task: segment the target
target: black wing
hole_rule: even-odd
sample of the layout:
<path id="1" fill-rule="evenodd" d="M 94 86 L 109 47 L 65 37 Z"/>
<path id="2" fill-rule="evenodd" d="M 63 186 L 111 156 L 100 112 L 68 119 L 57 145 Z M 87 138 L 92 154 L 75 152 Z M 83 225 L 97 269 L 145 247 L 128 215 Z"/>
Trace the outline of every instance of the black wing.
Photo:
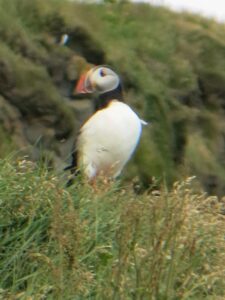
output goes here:
<path id="1" fill-rule="evenodd" d="M 78 151 L 75 149 L 72 153 L 72 160 L 71 165 L 68 166 L 64 168 L 64 171 L 70 170 L 71 174 L 74 175 L 71 179 L 69 179 L 66 185 L 66 187 L 68 187 L 72 185 L 74 181 L 74 177 L 75 177 L 79 174 L 78 163 Z"/>

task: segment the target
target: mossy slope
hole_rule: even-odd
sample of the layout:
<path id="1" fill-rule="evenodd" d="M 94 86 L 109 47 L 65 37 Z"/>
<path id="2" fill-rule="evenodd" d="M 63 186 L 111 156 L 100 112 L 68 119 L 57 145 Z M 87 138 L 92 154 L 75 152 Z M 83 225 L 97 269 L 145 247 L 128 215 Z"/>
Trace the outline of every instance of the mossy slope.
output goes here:
<path id="1" fill-rule="evenodd" d="M 54 147 L 50 147 L 51 151 L 61 153 L 58 147 L 59 139 L 68 139 L 77 127 L 69 102 L 63 98 L 69 95 L 70 83 L 75 81 L 87 63 L 108 63 L 116 69 L 123 79 L 127 100 L 150 124 L 144 131 L 144 135 L 136 156 L 126 173 L 128 179 L 138 174 L 145 186 L 150 185 L 152 175 L 169 183 L 188 174 L 196 174 L 208 192 L 223 194 L 225 170 L 224 149 L 225 120 L 224 115 L 225 99 L 225 64 L 224 55 L 225 49 L 224 26 L 197 16 L 173 13 L 165 9 L 142 4 L 119 3 L 115 4 L 81 4 L 53 0 L 48 2 L 40 1 L 1 1 L 1 30 L 0 35 L 2 42 L 0 49 L 2 66 L 0 71 L 1 93 L 10 103 L 18 108 L 26 123 L 34 120 L 51 128 L 50 140 Z M 56 42 L 66 32 L 70 37 L 67 47 L 60 47 Z M 48 136 L 43 128 L 40 135 L 44 137 L 43 147 L 49 149 Z M 69 154 L 69 147 L 64 153 L 64 158 Z"/>

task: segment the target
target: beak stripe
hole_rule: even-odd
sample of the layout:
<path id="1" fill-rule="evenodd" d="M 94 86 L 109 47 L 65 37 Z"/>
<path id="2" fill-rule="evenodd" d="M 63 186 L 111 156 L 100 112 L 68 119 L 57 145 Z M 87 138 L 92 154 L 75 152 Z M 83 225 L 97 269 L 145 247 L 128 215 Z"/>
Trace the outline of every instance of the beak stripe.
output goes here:
<path id="1" fill-rule="evenodd" d="M 85 93 L 87 92 L 85 87 L 86 73 L 84 74 L 82 74 L 75 88 L 75 92 L 78 93 Z"/>

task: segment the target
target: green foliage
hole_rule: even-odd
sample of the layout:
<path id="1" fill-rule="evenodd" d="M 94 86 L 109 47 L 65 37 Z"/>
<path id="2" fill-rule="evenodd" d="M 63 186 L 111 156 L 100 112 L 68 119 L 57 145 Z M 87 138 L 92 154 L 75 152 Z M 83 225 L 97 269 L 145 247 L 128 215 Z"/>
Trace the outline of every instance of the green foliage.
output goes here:
<path id="1" fill-rule="evenodd" d="M 144 140 L 127 174 L 128 180 L 138 169 L 138 175 L 143 182 L 151 182 L 151 177 L 155 176 L 170 186 L 173 181 L 189 174 L 197 175 L 204 187 L 208 189 L 208 179 L 212 176 L 216 178 L 216 193 L 220 195 L 224 194 L 224 181 L 225 171 L 224 150 L 225 120 L 224 116 L 225 78 L 225 66 L 224 53 L 225 49 L 224 26 L 203 18 L 186 14 L 176 14 L 165 9 L 141 3 L 130 3 L 126 1 L 102 1 L 98 3 L 56 0 L 11 0 L 7 1 L 1 0 L 0 23 L 0 36 L 1 40 L 0 53 L 6 66 L 10 65 L 9 71 L 17 78 L 12 89 L 18 93 L 11 95 L 11 101 L 18 106 L 24 114 L 37 116 L 44 114 L 43 119 L 49 121 L 49 113 L 55 112 L 55 119 L 53 125 L 57 124 L 58 131 L 55 136 L 66 137 L 73 131 L 73 116 L 69 108 L 63 101 L 49 74 L 49 68 L 58 64 L 60 68 L 68 63 L 68 58 L 71 53 L 77 53 L 93 63 L 109 63 L 122 77 L 126 93 L 127 102 L 132 105 L 142 118 L 150 122 L 150 125 L 144 128 Z M 66 47 L 55 47 L 53 40 L 64 33 L 69 33 L 70 41 Z M 65 80 L 65 74 L 61 72 L 60 76 Z M 75 73 L 80 71 L 77 63 Z M 4 82 L 0 82 L 2 90 Z"/>
<path id="2" fill-rule="evenodd" d="M 87 5 L 72 4 L 70 8 L 65 5 L 62 14 L 70 23 L 83 24 L 101 44 L 107 55 L 107 60 L 122 76 L 127 93 L 127 101 L 138 109 L 140 113 L 151 125 L 144 129 L 147 133 L 144 138 L 149 140 L 144 142 L 133 163 L 138 162 L 139 176 L 147 182 L 151 176 L 160 177 L 169 184 L 176 178 L 180 178 L 184 174 L 196 174 L 201 178 L 203 185 L 207 186 L 202 177 L 217 176 L 217 193 L 224 194 L 223 179 L 225 175 L 225 168 L 222 149 L 225 124 L 224 125 L 225 66 L 224 53 L 225 49 L 224 36 L 224 26 L 197 16 L 192 16 L 183 14 L 179 15 L 162 8 L 153 7 L 146 4 L 119 3 L 103 5 Z M 189 156 L 189 141 L 199 130 L 202 137 L 192 148 L 192 152 Z M 210 172 L 210 168 L 203 174 L 202 169 L 209 164 L 213 167 Z M 203 147 L 208 153 L 207 157 L 202 153 Z M 210 158 L 211 163 L 207 163 Z"/>
<path id="3" fill-rule="evenodd" d="M 82 35 L 77 35 L 71 47 L 57 48 L 51 39 L 67 30 L 73 33 L 77 27 L 83 30 L 84 47 L 80 50 L 86 58 L 90 57 L 92 41 L 106 54 L 106 62 L 113 66 L 122 76 L 128 101 L 150 125 L 144 128 L 143 138 L 137 153 L 125 174 L 130 183 L 99 184 L 94 190 L 79 178 L 71 188 L 66 190 L 61 175 L 49 172 L 46 168 L 25 160 L 0 160 L 0 298 L 5 300 L 16 299 L 160 299 L 176 300 L 225 299 L 224 240 L 224 199 L 219 200 L 196 191 L 191 179 L 181 180 L 188 174 L 196 174 L 203 183 L 206 177 L 214 176 L 217 184 L 215 192 L 222 193 L 224 185 L 224 131 L 225 59 L 224 26 L 192 15 L 178 15 L 163 9 L 143 4 L 132 4 L 125 1 L 105 1 L 98 4 L 81 3 L 57 0 L 0 0 L 0 76 L 0 86 L 3 97 L 18 108 L 23 116 L 39 117 L 57 127 L 57 134 L 71 132 L 74 120 L 69 107 L 65 105 L 45 66 L 51 57 L 60 58 L 63 63 L 82 41 Z M 15 149 L 14 143 L 0 126 L 1 147 L 0 156 Z M 137 173 L 146 186 L 152 185 L 152 190 L 140 195 L 133 193 L 133 178 Z M 161 190 L 154 190 L 160 179 L 163 183 Z M 53 110 L 55 118 L 49 119 Z M 172 184 L 178 177 L 180 183 Z M 158 181 L 151 180 L 152 175 L 156 177 Z"/>
<path id="4" fill-rule="evenodd" d="M 13 142 L 9 136 L 1 126 L 0 129 L 0 138 L 1 142 L 0 151 L 0 155 L 1 157 L 5 156 L 6 153 L 10 153 L 15 150 L 16 150 L 16 148 Z"/>
<path id="5" fill-rule="evenodd" d="M 52 79 L 49 75 L 50 60 L 57 50 L 49 45 L 48 51 L 43 43 L 44 39 L 44 35 L 41 36 L 41 32 L 44 22 L 39 14 L 40 4 L 37 0 L 32 3 L 26 1 L 1 1 L 0 22 L 0 38 L 1 42 L 0 49 L 0 61 L 1 67 L 0 72 L 1 94 L 20 111 L 25 120 L 28 116 L 29 119 L 40 118 L 41 122 L 50 124 L 55 127 L 57 137 L 67 136 L 73 131 L 74 121 L 74 116 L 71 111 L 65 103 L 56 86 L 54 86 Z M 59 49 L 62 61 L 69 54 L 65 49 Z M 31 20 L 36 24 L 36 28 L 31 24 Z M 37 26 L 39 31 L 37 33 Z"/>
<path id="6" fill-rule="evenodd" d="M 129 186 L 121 188 L 118 184 L 106 185 L 99 184 L 94 192 L 90 186 L 82 185 L 80 178 L 70 190 L 65 190 L 56 175 L 43 168 L 23 159 L 13 163 L 6 161 L 0 161 L 0 281 L 0 294 L 3 299 L 66 299 L 132 299 L 217 299 L 224 297 L 224 249 L 224 220 L 221 214 L 222 205 L 215 197 L 207 198 L 202 194 L 193 192 L 192 178 L 182 183 L 176 183 L 171 192 L 164 190 L 138 196 L 131 191 Z"/>

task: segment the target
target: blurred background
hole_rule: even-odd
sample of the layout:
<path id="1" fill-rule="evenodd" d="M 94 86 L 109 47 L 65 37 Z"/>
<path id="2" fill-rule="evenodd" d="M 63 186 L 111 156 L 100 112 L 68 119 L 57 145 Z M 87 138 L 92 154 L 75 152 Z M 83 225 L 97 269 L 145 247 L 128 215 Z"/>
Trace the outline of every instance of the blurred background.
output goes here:
<path id="1" fill-rule="evenodd" d="M 153 178 L 170 186 L 173 182 L 193 175 L 197 176 L 197 182 L 209 194 L 223 195 L 225 191 L 225 27 L 219 16 L 220 23 L 189 12 L 175 12 L 159 5 L 170 1 L 153 1 L 148 3 L 121 1 L 103 1 L 93 2 L 57 0 L 0 0 L 0 157 L 25 155 L 34 161 L 45 161 L 52 169 L 63 170 L 70 160 L 70 153 L 80 125 L 93 111 L 91 98 L 77 98 L 73 93 L 73 88 L 81 73 L 95 64 L 107 64 L 113 67 L 121 77 L 125 91 L 126 101 L 142 118 L 150 123 L 144 130 L 139 148 L 123 173 L 124 180 L 137 182 L 140 190 L 144 190 L 152 185 Z M 64 45 L 62 41 L 66 33 L 69 38 Z"/>
<path id="2" fill-rule="evenodd" d="M 216 0 L 212 1 L 212 0 L 180 0 L 143 0 L 143 3 L 144 2 L 160 6 L 164 6 L 169 8 L 175 11 L 187 11 L 193 13 L 197 13 L 202 15 L 206 17 L 214 18 L 215 20 L 223 22 L 225 19 L 225 3 L 221 2 L 220 0 Z M 139 0 L 134 0 L 137 1 Z"/>

